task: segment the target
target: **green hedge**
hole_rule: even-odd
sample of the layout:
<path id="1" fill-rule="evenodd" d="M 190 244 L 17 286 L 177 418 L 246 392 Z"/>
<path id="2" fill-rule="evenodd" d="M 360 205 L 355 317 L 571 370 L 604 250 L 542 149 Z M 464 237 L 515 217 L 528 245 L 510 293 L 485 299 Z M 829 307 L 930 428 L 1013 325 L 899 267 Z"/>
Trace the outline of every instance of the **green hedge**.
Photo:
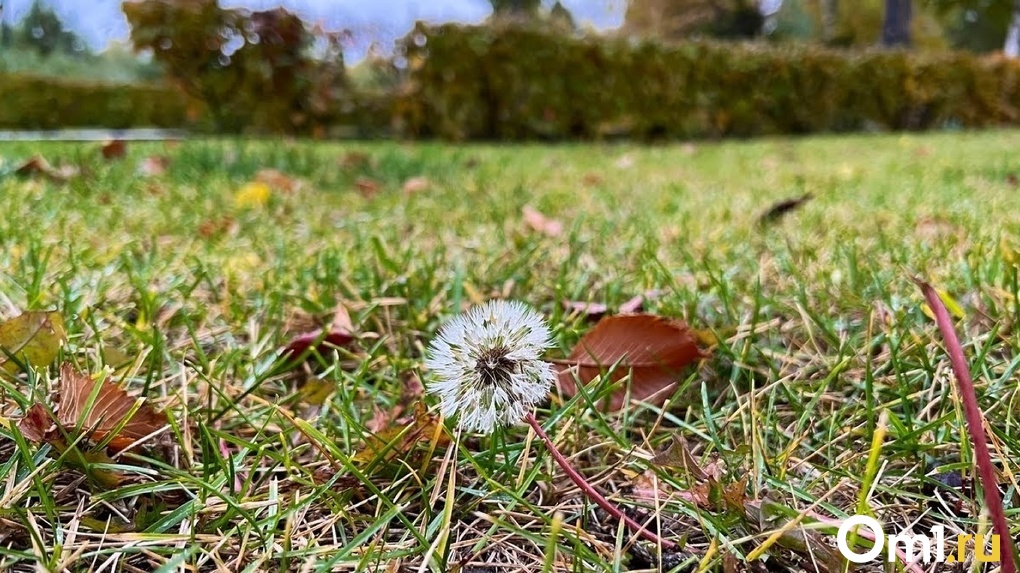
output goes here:
<path id="1" fill-rule="evenodd" d="M 409 70 L 408 88 L 394 104 L 398 122 L 410 136 L 456 139 L 558 139 L 624 136 L 648 139 L 770 135 L 870 129 L 909 130 L 949 127 L 982 127 L 1020 124 L 1020 62 L 958 53 L 929 54 L 894 51 L 849 52 L 811 47 L 699 42 L 673 46 L 617 40 L 569 38 L 519 26 L 469 27 L 449 25 L 417 28 L 404 43 Z"/>
<path id="2" fill-rule="evenodd" d="M 103 127 L 110 128 L 149 127 L 178 128 L 188 125 L 188 101 L 182 94 L 173 88 L 160 85 L 120 85 L 64 80 L 58 78 L 16 74 L 0 74 L 0 129 L 54 129 L 64 127 Z"/>

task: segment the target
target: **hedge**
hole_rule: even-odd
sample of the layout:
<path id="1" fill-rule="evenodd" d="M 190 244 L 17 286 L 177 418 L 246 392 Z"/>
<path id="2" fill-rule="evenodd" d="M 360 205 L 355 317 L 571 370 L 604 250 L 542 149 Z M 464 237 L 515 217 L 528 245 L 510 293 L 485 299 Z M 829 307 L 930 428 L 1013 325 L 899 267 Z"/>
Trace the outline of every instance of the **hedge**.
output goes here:
<path id="1" fill-rule="evenodd" d="M 188 100 L 176 88 L 160 85 L 123 85 L 65 80 L 58 78 L 19 74 L 0 74 L 0 129 L 53 129 L 65 127 L 103 127 L 117 129 L 135 127 L 179 128 L 189 124 Z"/>
<path id="2" fill-rule="evenodd" d="M 772 135 L 865 130 L 917 130 L 933 128 L 1020 125 L 1020 61 L 952 52 L 927 54 L 904 51 L 851 52 L 805 46 L 695 42 L 672 46 L 607 39 L 578 39 L 518 26 L 465 27 L 454 25 L 419 27 L 403 42 L 409 69 L 407 88 L 395 103 L 396 120 L 410 136 L 454 139 L 558 139 L 624 136 L 647 139 Z"/>

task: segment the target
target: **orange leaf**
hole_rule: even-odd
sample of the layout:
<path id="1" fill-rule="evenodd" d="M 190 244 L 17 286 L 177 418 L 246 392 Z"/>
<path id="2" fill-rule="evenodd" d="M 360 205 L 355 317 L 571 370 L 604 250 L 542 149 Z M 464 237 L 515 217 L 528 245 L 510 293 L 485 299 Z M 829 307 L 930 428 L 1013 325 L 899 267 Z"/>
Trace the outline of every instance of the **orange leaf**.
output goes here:
<path id="1" fill-rule="evenodd" d="M 696 344 L 695 338 L 684 322 L 646 314 L 611 316 L 602 320 L 580 340 L 566 360 L 559 362 L 558 385 L 563 393 L 569 396 L 576 394 L 575 377 L 583 384 L 587 384 L 611 367 L 616 366 L 611 375 L 614 382 L 630 374 L 630 398 L 652 404 L 662 404 L 676 387 L 678 374 L 682 369 L 703 356 Z M 621 386 L 612 392 L 608 406 L 612 410 L 622 408 L 628 388 Z"/>
<path id="2" fill-rule="evenodd" d="M 285 194 L 292 194 L 300 190 L 303 182 L 276 169 L 261 169 L 255 175 L 255 181 L 263 183 L 276 190 Z"/>
<path id="3" fill-rule="evenodd" d="M 142 403 L 132 414 L 136 400 L 116 385 L 105 380 L 97 383 L 91 377 L 76 370 L 72 365 L 64 363 L 60 370 L 59 396 L 56 421 L 66 430 L 71 431 L 80 424 L 82 430 L 91 432 L 93 440 L 100 442 L 117 429 L 123 421 L 127 420 L 109 442 L 109 447 L 116 451 L 123 450 L 133 443 L 157 431 L 167 425 L 167 416 Z M 90 398 L 95 391 L 95 384 L 101 384 L 94 401 L 89 405 Z"/>
<path id="4" fill-rule="evenodd" d="M 361 195 L 367 198 L 370 198 L 379 192 L 381 185 L 376 181 L 366 177 L 360 177 L 355 182 L 355 186 Z"/>
<path id="5" fill-rule="evenodd" d="M 404 183 L 402 189 L 404 193 L 410 195 L 425 191 L 429 188 L 431 184 L 428 178 L 423 176 L 417 176 L 407 179 Z"/>

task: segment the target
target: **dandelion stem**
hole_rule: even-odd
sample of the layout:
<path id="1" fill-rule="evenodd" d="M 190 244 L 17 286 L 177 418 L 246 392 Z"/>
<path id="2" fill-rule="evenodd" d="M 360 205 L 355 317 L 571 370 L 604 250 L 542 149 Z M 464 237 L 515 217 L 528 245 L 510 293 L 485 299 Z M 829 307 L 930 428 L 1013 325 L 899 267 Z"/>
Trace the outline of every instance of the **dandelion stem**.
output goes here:
<path id="1" fill-rule="evenodd" d="M 625 522 L 630 529 L 642 537 L 659 545 L 664 549 L 676 549 L 676 543 L 663 539 L 658 535 L 648 530 L 639 523 L 626 515 L 615 505 L 609 501 L 590 484 L 570 463 L 557 448 L 538 422 L 533 413 L 528 413 L 525 418 L 528 423 L 542 440 L 558 464 L 585 495 L 614 517 Z"/>

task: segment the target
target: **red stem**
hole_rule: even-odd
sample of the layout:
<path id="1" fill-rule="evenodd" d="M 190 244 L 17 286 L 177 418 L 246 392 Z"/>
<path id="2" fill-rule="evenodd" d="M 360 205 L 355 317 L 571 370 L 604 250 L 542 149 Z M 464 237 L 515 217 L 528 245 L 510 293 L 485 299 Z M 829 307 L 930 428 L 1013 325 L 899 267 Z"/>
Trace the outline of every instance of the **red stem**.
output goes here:
<path id="1" fill-rule="evenodd" d="M 624 521 L 629 528 L 642 537 L 658 544 L 664 549 L 672 550 L 677 548 L 676 544 L 662 538 L 656 534 L 646 529 L 639 523 L 627 516 L 615 505 L 609 501 L 581 476 L 557 448 L 538 422 L 533 413 L 528 413 L 525 419 L 543 441 L 557 463 L 583 492 L 598 505 L 614 517 Z"/>
<path id="2" fill-rule="evenodd" d="M 1002 556 L 1001 573 L 1016 573 L 1014 558 L 1014 549 L 998 488 L 998 481 L 995 476 L 984 430 L 984 419 L 977 402 L 976 394 L 963 351 L 956 334 L 948 312 L 935 289 L 930 284 L 918 280 L 917 282 L 935 315 L 937 325 L 943 336 L 962 399 L 967 428 L 974 448 L 975 460 L 981 480 L 985 504 L 990 511 L 994 527 L 998 532 Z"/>

